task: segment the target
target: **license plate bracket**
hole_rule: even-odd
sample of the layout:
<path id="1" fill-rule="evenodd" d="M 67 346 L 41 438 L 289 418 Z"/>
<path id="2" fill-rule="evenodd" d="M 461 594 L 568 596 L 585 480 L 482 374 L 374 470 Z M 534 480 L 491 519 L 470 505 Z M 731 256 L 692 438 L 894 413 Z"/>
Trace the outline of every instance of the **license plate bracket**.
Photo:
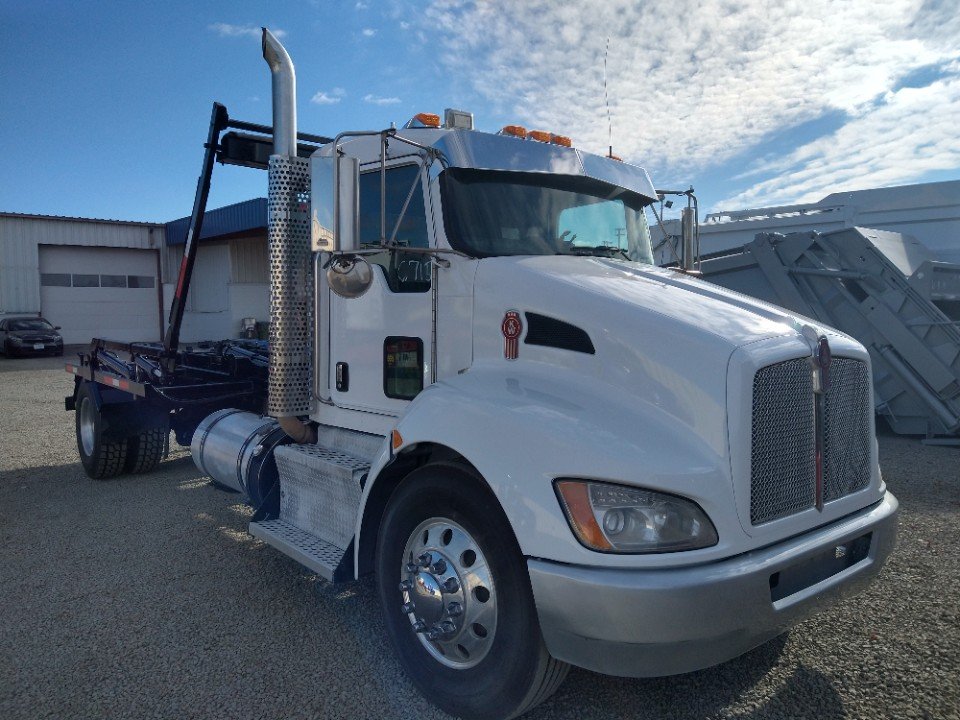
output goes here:
<path id="1" fill-rule="evenodd" d="M 788 567 L 770 576 L 771 601 L 776 602 L 841 572 L 866 558 L 870 548 L 872 533 L 868 533 L 857 538 L 832 546 L 828 549 Z"/>

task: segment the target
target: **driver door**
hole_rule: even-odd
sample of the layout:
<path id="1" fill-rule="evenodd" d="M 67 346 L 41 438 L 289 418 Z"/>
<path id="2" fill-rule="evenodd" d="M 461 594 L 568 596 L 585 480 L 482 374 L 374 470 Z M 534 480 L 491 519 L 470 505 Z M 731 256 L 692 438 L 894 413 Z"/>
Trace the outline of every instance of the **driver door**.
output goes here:
<path id="1" fill-rule="evenodd" d="M 432 332 L 431 260 L 429 255 L 405 253 L 401 250 L 365 256 L 373 272 L 373 283 L 360 297 L 343 298 L 328 290 L 330 335 L 328 361 L 330 397 L 333 404 L 343 409 L 394 416 L 402 415 L 409 403 L 429 382 Z M 396 227 L 395 240 L 399 245 L 412 248 L 428 248 L 430 243 L 421 166 L 416 163 L 387 167 L 385 183 L 386 232 L 388 240 Z M 359 175 L 359 234 L 361 249 L 374 249 L 380 246 L 381 176 L 378 169 Z"/>

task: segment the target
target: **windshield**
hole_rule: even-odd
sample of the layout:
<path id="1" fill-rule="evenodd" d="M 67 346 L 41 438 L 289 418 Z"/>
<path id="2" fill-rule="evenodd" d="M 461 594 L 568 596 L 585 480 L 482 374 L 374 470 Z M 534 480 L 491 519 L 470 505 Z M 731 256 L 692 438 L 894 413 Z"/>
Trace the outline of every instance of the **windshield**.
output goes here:
<path id="1" fill-rule="evenodd" d="M 8 329 L 12 331 L 46 331 L 53 330 L 53 326 L 45 320 L 41 319 L 24 319 L 12 321 L 8 324 Z"/>
<path id="2" fill-rule="evenodd" d="M 638 194 L 604 182 L 580 176 L 449 168 L 441 174 L 442 196 L 447 234 L 452 247 L 475 257 L 514 255 L 587 255 L 609 257 L 653 264 L 650 235 L 643 207 L 650 201 Z"/>

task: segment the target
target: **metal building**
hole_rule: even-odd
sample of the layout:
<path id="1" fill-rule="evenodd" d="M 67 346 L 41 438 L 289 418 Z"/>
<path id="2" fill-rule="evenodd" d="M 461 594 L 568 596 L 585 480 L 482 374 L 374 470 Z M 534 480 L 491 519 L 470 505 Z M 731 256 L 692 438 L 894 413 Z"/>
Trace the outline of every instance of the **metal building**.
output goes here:
<path id="1" fill-rule="evenodd" d="M 107 333 L 119 340 L 159 340 L 162 326 L 162 306 L 159 281 L 165 228 L 160 224 L 12 213 L 0 213 L 0 317 L 20 315 L 41 315 L 60 327 L 65 343 L 86 343 L 91 337 Z"/>
<path id="2" fill-rule="evenodd" d="M 863 227 L 902 233 L 914 237 L 943 261 L 960 262 L 960 181 L 946 181 L 846 192 L 832 193 L 816 203 L 715 212 L 707 215 L 700 224 L 700 252 L 705 256 L 744 246 L 753 241 L 758 233 L 826 232 L 848 228 Z M 659 250 L 658 261 L 662 264 L 673 262 L 675 257 L 666 242 Z M 666 229 L 676 245 L 680 234 L 679 221 L 665 221 Z M 655 226 L 652 230 L 656 246 L 664 236 Z"/>
<path id="3" fill-rule="evenodd" d="M 66 344 L 86 344 L 93 336 L 125 341 L 159 341 L 162 337 L 180 267 L 189 217 L 162 224 L 0 212 L 0 317 L 41 315 L 60 327 Z M 212 210 L 206 215 L 181 333 L 184 343 L 240 336 L 244 317 L 266 322 L 269 308 L 269 280 L 265 198 L 259 198 Z"/>
<path id="4" fill-rule="evenodd" d="M 182 342 L 236 337 L 240 335 L 244 317 L 266 322 L 269 314 L 269 272 L 267 234 L 267 202 L 265 198 L 257 198 L 206 212 L 180 335 Z M 166 239 L 163 274 L 164 318 L 168 316 L 181 263 L 190 217 L 185 217 L 165 224 Z"/>

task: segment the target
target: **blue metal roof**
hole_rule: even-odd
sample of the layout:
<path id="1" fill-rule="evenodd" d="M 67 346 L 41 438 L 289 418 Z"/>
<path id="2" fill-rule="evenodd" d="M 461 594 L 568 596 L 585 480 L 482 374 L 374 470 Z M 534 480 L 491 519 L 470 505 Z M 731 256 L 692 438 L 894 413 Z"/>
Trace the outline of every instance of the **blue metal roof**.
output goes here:
<path id="1" fill-rule="evenodd" d="M 267 198 L 256 198 L 242 202 L 207 211 L 204 216 L 203 225 L 200 240 L 208 239 L 260 229 L 267 229 Z M 166 245 L 184 244 L 190 221 L 190 216 L 165 223 Z"/>

